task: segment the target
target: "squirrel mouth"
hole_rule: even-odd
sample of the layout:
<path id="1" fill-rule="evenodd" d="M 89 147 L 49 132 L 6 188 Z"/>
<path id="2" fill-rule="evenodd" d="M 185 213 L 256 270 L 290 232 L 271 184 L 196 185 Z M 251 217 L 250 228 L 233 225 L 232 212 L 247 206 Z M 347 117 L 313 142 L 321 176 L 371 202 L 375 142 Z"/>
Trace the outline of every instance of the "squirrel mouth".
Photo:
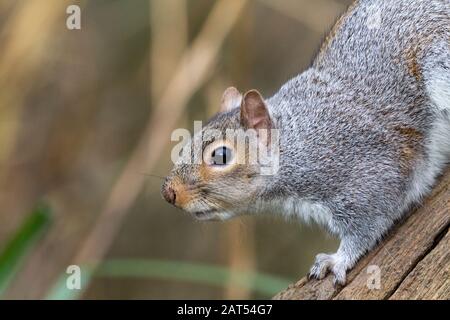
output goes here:
<path id="1" fill-rule="evenodd" d="M 202 211 L 194 212 L 192 213 L 195 218 L 199 220 L 212 220 L 217 219 L 216 211 L 214 210 L 205 210 L 207 211 Z"/>

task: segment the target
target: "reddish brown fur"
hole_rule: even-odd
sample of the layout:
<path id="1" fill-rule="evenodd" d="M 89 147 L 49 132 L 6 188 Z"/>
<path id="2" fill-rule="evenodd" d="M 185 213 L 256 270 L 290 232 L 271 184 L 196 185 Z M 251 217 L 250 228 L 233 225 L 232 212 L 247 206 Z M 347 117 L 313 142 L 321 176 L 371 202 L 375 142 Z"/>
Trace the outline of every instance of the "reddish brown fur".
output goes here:
<path id="1" fill-rule="evenodd" d="M 405 52 L 406 63 L 408 70 L 409 74 L 413 76 L 419 81 L 422 79 L 422 76 L 419 64 L 417 60 L 417 49 L 413 48 L 411 48 Z"/>
<path id="2" fill-rule="evenodd" d="M 419 131 L 413 128 L 405 127 L 396 127 L 395 129 L 399 134 L 402 140 L 402 143 L 400 151 L 400 167 L 403 174 L 408 175 L 413 169 L 414 164 L 418 156 L 419 156 L 423 138 L 423 134 Z"/>
<path id="3" fill-rule="evenodd" d="M 191 201 L 191 196 L 189 192 L 183 183 L 177 178 L 176 178 L 172 181 L 171 186 L 173 190 L 174 190 L 176 194 L 176 198 L 175 205 L 182 208 L 188 203 Z"/>

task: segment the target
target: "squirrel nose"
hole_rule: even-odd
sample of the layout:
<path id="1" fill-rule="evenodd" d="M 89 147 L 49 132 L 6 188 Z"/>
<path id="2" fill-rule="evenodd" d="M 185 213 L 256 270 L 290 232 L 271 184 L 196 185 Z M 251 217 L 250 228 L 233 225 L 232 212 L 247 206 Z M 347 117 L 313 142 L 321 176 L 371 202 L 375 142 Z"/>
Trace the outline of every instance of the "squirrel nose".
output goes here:
<path id="1" fill-rule="evenodd" d="M 162 194 L 165 200 L 171 204 L 174 205 L 176 200 L 176 194 L 174 190 L 170 187 L 165 187 L 163 190 Z"/>

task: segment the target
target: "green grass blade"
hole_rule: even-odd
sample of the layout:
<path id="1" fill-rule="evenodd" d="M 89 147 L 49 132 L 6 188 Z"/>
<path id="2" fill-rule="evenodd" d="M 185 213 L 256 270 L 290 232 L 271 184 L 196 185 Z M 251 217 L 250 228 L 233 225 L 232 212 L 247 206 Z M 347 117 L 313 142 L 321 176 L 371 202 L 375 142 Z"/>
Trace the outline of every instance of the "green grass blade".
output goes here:
<path id="1" fill-rule="evenodd" d="M 50 222 L 50 209 L 44 206 L 39 206 L 28 216 L 18 230 L 0 253 L 0 296 L 3 295 L 9 284 L 16 274 L 23 259 L 29 251 L 36 243 Z"/>
<path id="2" fill-rule="evenodd" d="M 101 264 L 93 275 L 95 277 L 117 277 L 140 278 L 148 278 L 163 279 L 173 281 L 185 281 L 223 287 L 230 284 L 236 285 L 270 297 L 288 286 L 293 281 L 273 276 L 259 273 L 249 272 L 232 272 L 227 268 L 216 266 L 175 261 L 149 260 L 110 260 Z M 48 297 L 50 299 L 74 299 L 79 298 L 82 290 L 71 290 L 67 289 L 65 284 L 68 275 L 63 275 L 51 292 Z M 86 287 L 88 280 L 86 279 L 91 279 L 91 273 L 82 268 L 82 277 L 87 277 L 81 281 Z"/>
<path id="3" fill-rule="evenodd" d="M 143 260 L 110 260 L 101 265 L 99 269 L 96 273 L 97 276 L 122 277 L 149 277 L 170 280 L 186 281 L 218 286 L 227 286 L 231 280 L 235 285 L 247 288 L 265 295 L 272 295 L 287 287 L 292 281 L 269 275 L 252 272 L 235 272 L 232 274 L 229 269 L 223 267 L 175 261 Z"/>

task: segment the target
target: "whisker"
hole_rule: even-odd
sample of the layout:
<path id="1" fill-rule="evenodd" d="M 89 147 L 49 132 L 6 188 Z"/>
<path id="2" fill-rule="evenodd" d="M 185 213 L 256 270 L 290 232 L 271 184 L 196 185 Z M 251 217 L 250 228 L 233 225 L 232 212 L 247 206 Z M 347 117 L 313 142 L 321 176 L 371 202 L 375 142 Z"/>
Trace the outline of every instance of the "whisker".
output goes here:
<path id="1" fill-rule="evenodd" d="M 145 176 L 156 178 L 163 180 L 166 178 L 164 177 L 157 175 L 145 173 L 141 173 Z"/>

